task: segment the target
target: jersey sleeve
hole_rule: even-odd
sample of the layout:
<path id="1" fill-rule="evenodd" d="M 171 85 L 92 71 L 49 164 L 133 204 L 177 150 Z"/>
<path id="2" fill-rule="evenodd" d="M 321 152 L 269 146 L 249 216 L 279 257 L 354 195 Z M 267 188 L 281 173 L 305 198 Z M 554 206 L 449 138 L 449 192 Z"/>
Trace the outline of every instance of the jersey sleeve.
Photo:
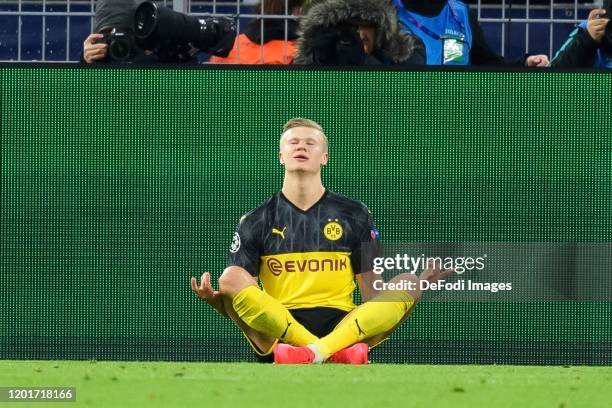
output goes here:
<path id="1" fill-rule="evenodd" d="M 372 271 L 373 267 L 374 258 L 381 256 L 382 248 L 380 242 L 379 232 L 374 223 L 370 212 L 364 207 L 364 212 L 356 229 L 358 232 L 358 236 L 353 248 L 351 255 L 351 263 L 355 274 Z"/>
<path id="2" fill-rule="evenodd" d="M 230 247 L 229 255 L 227 265 L 230 266 L 238 266 L 243 268 L 249 272 L 252 276 L 257 276 L 259 272 L 261 249 L 261 232 L 259 227 L 259 223 L 253 222 L 252 218 L 247 215 L 242 217 L 234 233 Z"/>

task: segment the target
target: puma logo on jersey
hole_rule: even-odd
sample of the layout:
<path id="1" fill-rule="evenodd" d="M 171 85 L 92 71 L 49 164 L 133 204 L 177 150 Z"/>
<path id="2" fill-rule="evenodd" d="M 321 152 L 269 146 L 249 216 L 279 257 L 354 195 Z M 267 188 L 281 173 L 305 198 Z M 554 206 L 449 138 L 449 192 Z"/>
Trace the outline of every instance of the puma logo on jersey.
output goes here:
<path id="1" fill-rule="evenodd" d="M 282 231 L 275 228 L 272 228 L 272 233 L 275 234 L 279 235 L 283 238 L 281 239 L 285 239 L 285 235 L 284 233 L 286 229 L 286 226 L 285 226 Z"/>

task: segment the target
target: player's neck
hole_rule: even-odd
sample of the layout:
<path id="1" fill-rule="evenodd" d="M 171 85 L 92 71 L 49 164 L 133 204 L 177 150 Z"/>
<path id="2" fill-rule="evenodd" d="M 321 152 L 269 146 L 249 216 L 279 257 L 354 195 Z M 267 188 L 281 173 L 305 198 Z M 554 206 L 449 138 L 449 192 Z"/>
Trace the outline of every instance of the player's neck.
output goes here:
<path id="1" fill-rule="evenodd" d="M 320 174 L 312 175 L 294 175 L 286 172 L 283 184 L 282 191 L 283 195 L 295 206 L 305 211 L 311 207 L 319 201 L 325 192 L 325 188 L 322 184 Z"/>

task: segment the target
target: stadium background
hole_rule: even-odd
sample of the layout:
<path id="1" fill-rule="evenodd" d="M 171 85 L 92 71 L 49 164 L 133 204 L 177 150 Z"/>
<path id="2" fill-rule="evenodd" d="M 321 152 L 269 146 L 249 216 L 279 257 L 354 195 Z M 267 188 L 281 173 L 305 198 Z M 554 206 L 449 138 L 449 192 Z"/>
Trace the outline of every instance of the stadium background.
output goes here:
<path id="1" fill-rule="evenodd" d="M 331 159 L 323 174 L 327 187 L 367 203 L 385 242 L 612 242 L 611 93 L 612 77 L 606 73 L 516 72 L 426 70 L 414 72 L 392 71 L 265 69 L 87 69 L 10 65 L 0 71 L 2 125 L 0 323 L 0 359 L 78 359 L 215 361 L 254 360 L 239 331 L 190 293 L 189 278 L 210 270 L 216 280 L 223 269 L 234 228 L 240 216 L 280 189 L 283 171 L 277 163 L 277 143 L 282 123 L 294 116 L 310 117 L 324 125 L 331 142 Z M 561 364 L 610 364 L 612 360 L 612 301 L 468 302 L 425 302 L 392 338 L 372 353 L 373 361 L 385 362 Z M 594 270 L 594 281 L 611 271 Z"/>
<path id="2" fill-rule="evenodd" d="M 93 31 L 95 6 L 97 2 L 93 0 L 5 0 L 0 3 L 0 61 L 18 61 L 78 62 L 82 52 L 84 39 Z M 553 55 L 566 41 L 570 33 L 578 23 L 586 18 L 593 7 L 601 4 L 601 0 L 590 1 L 584 0 L 557 1 L 551 0 L 465 0 L 467 4 L 477 15 L 489 44 L 495 52 L 512 59 L 521 57 L 524 53 Z M 229 15 L 238 15 L 238 31 L 242 32 L 252 18 L 260 17 L 254 6 L 258 0 L 164 0 L 159 2 L 178 11 L 197 16 L 207 13 Z M 267 19 L 294 19 L 287 15 L 264 15 Z M 198 55 L 198 60 L 206 60 L 208 55 Z"/>

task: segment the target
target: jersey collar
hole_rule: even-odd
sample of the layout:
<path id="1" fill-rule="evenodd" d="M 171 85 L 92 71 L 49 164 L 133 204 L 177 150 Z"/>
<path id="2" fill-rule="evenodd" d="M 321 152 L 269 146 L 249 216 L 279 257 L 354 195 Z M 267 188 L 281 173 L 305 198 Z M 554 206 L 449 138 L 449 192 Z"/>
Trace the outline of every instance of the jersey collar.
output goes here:
<path id="1" fill-rule="evenodd" d="M 279 195 L 281 199 L 285 201 L 293 208 L 301 213 L 305 214 L 309 212 L 319 205 L 323 200 L 327 197 L 329 190 L 326 188 L 323 194 L 320 198 L 320 199 L 307 209 L 303 210 L 298 207 L 287 198 L 282 192 L 283 191 L 279 191 Z"/>

